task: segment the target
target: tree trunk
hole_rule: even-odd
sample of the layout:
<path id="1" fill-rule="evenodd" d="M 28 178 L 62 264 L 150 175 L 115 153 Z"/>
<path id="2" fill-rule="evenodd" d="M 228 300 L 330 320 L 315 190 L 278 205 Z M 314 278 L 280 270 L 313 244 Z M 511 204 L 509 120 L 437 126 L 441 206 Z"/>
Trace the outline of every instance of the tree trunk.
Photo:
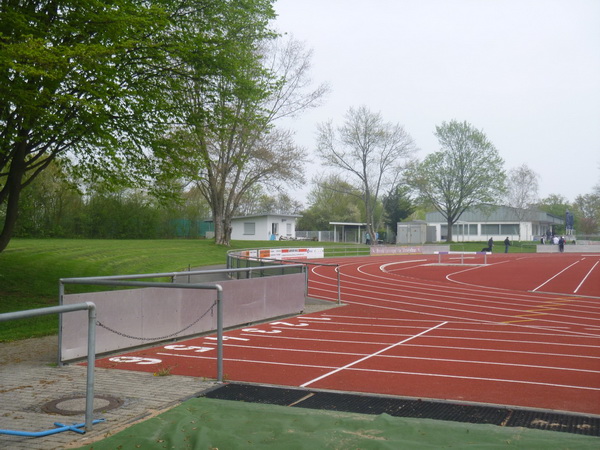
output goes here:
<path id="1" fill-rule="evenodd" d="M 25 153 L 24 144 L 22 144 L 20 149 L 15 152 L 4 188 L 7 192 L 6 201 L 6 213 L 3 227 L 0 233 L 0 253 L 8 246 L 13 233 L 18 215 L 19 200 L 22 188 L 22 179 L 25 173 L 24 169 L 25 165 L 24 157 Z"/>
<path id="2" fill-rule="evenodd" d="M 453 239 L 453 235 L 452 231 L 453 223 L 452 219 L 448 218 L 447 221 L 447 237 L 446 241 L 450 243 Z"/>

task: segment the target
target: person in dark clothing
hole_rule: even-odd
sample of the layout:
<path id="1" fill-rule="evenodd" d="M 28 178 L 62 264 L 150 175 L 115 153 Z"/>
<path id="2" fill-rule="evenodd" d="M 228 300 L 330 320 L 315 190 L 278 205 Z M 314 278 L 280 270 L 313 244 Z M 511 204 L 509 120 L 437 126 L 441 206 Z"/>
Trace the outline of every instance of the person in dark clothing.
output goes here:
<path id="1" fill-rule="evenodd" d="M 564 252 L 564 248 L 565 240 L 563 236 L 561 236 L 558 241 L 558 244 L 559 250 L 561 253 Z"/>
<path id="2" fill-rule="evenodd" d="M 493 238 L 491 238 L 488 240 L 488 244 L 489 252 L 492 252 L 493 251 L 493 247 L 494 243 Z"/>
<path id="3" fill-rule="evenodd" d="M 511 243 L 508 237 L 506 237 L 506 239 L 504 241 L 505 249 L 505 253 L 508 253 L 508 249 L 511 244 Z"/>

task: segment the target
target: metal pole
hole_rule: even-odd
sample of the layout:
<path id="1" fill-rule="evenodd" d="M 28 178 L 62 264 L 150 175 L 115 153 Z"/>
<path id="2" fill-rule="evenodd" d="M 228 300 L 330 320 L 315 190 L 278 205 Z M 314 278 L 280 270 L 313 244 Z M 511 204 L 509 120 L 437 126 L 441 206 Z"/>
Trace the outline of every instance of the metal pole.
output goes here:
<path id="1" fill-rule="evenodd" d="M 96 335 L 96 307 L 94 303 L 90 302 L 85 302 L 88 306 L 88 346 L 87 369 L 86 409 L 85 416 L 85 431 L 92 431 L 93 418 L 94 388 L 95 351 Z"/>
<path id="2" fill-rule="evenodd" d="M 59 367 L 63 367 L 63 364 L 61 360 L 61 353 L 62 349 L 61 345 L 62 339 L 62 325 L 63 321 L 62 318 L 62 314 L 58 315 L 59 322 L 58 339 L 57 358 L 57 362 Z M 59 306 L 63 306 L 64 293 L 65 289 L 63 283 L 59 281 Z"/>
<path id="3" fill-rule="evenodd" d="M 88 358 L 86 396 L 85 431 L 91 431 L 93 422 L 94 378 L 95 352 L 95 345 L 96 307 L 94 303 L 90 302 L 42 308 L 0 314 L 0 322 L 4 321 L 52 314 L 56 313 L 60 314 L 73 311 L 88 310 Z"/>
<path id="4" fill-rule="evenodd" d="M 302 268 L 302 270 L 305 276 L 305 297 L 308 297 L 308 275 L 309 277 L 308 270 L 308 266 L 306 265 L 305 264 Z"/>
<path id="5" fill-rule="evenodd" d="M 340 274 L 339 265 L 337 265 L 335 271 L 336 269 L 337 275 L 337 284 L 338 302 L 337 300 L 338 305 L 341 304 L 341 285 Z"/>
<path id="6" fill-rule="evenodd" d="M 223 381 L 223 311 L 222 292 L 222 288 L 220 285 L 216 285 L 217 289 L 217 382 L 222 383 Z"/>

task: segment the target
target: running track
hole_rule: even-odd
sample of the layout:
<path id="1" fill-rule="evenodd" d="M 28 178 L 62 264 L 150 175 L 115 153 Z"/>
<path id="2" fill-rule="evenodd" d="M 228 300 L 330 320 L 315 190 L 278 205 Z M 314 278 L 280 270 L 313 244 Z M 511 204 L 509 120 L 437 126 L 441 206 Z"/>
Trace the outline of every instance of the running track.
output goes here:
<path id="1" fill-rule="evenodd" d="M 340 264 L 343 307 L 226 332 L 224 352 L 224 373 L 227 380 L 412 397 L 538 408 L 600 415 L 600 255 L 552 254 L 495 254 L 488 257 L 488 265 L 437 265 L 437 256 L 421 255 L 330 259 L 325 261 Z M 216 339 L 214 335 L 98 360 L 96 366 L 151 372 L 166 368 L 173 374 L 213 378 L 216 373 Z M 336 279 L 333 267 L 313 266 L 309 278 L 309 296 L 334 300 L 336 296 Z"/>

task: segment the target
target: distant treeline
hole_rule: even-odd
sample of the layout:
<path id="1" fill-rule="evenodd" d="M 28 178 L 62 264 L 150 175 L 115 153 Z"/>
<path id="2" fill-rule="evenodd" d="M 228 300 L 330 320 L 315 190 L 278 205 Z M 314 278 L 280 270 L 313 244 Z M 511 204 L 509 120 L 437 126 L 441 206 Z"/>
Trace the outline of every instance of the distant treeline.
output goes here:
<path id="1" fill-rule="evenodd" d="M 115 193 L 87 187 L 85 194 L 70 186 L 58 177 L 56 172 L 49 171 L 48 176 L 41 176 L 22 193 L 14 237 L 47 238 L 154 239 L 184 237 L 194 238 L 203 236 L 210 225 L 204 221 L 212 216 L 203 198 L 193 191 L 182 193 L 178 200 L 164 199 L 160 201 L 140 191 L 126 190 Z"/>

